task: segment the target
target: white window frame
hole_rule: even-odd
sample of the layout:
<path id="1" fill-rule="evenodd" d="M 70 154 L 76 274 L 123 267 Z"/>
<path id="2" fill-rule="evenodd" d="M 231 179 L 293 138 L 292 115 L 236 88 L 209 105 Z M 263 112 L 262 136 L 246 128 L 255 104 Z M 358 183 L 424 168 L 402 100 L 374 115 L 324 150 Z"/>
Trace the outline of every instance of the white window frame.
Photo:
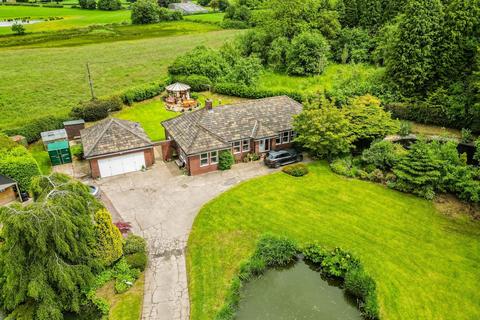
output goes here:
<path id="1" fill-rule="evenodd" d="M 204 167 L 209 165 L 210 164 L 209 157 L 209 153 L 207 152 L 205 153 L 201 153 L 200 156 L 200 167 Z M 204 161 L 206 160 L 206 163 L 204 164 L 201 162 Z M 206 158 L 202 157 L 205 156 L 206 156 Z"/>
<path id="2" fill-rule="evenodd" d="M 232 142 L 232 150 L 234 154 L 238 154 L 241 153 L 242 147 L 242 142 L 243 141 L 240 140 Z M 238 151 L 234 150 L 237 148 L 238 148 Z"/>
<path id="3" fill-rule="evenodd" d="M 289 131 L 285 131 L 283 132 L 282 133 L 282 144 L 288 144 L 290 141 L 290 133 Z"/>
<path id="4" fill-rule="evenodd" d="M 250 141 L 249 139 L 245 139 L 243 140 L 242 141 L 242 152 L 249 152 L 250 150 Z M 246 141 L 246 145 L 245 143 Z M 248 148 L 245 148 L 246 147 Z"/>
<path id="5" fill-rule="evenodd" d="M 210 164 L 212 165 L 214 164 L 218 164 L 219 162 L 219 152 L 217 151 L 213 151 L 211 152 L 210 153 Z M 216 160 L 214 161 L 213 159 L 215 158 Z"/>
<path id="6" fill-rule="evenodd" d="M 297 137 L 297 133 L 295 131 L 291 130 L 290 133 L 290 141 L 293 142 L 293 140 Z"/>
<path id="7" fill-rule="evenodd" d="M 281 137 L 281 133 L 279 133 L 276 138 L 275 140 L 275 144 L 278 145 L 282 144 L 281 141 L 282 141 Z"/>

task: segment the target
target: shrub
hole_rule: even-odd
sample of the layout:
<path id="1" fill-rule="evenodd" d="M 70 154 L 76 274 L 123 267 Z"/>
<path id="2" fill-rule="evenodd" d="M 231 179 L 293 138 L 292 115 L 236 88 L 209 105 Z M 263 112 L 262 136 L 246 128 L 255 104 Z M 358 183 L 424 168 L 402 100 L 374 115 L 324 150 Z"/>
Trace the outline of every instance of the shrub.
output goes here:
<path id="1" fill-rule="evenodd" d="M 101 262 L 104 266 L 110 266 L 122 256 L 123 252 L 122 248 L 123 242 L 122 236 L 118 228 L 114 225 L 113 225 L 110 213 L 105 209 L 101 209 L 96 212 L 94 217 L 95 225 L 95 229 L 97 241 L 97 245 L 95 249 L 95 256 L 99 258 Z"/>
<path id="2" fill-rule="evenodd" d="M 96 0 L 79 0 L 79 4 L 80 8 L 85 9 L 92 10 L 96 9 Z"/>
<path id="3" fill-rule="evenodd" d="M 189 85 L 190 86 L 192 91 L 200 92 L 205 91 L 209 91 L 212 86 L 212 82 L 208 77 L 200 75 L 192 74 L 194 75 L 184 76 L 180 75 L 174 76 L 172 78 L 172 82 L 181 82 Z"/>
<path id="4" fill-rule="evenodd" d="M 121 1 L 119 0 L 98 0 L 97 6 L 99 10 L 103 10 L 110 11 L 120 10 L 122 8 Z"/>
<path id="5" fill-rule="evenodd" d="M 469 143 L 473 141 L 473 137 L 472 132 L 470 129 L 462 128 L 461 133 L 461 142 L 464 143 Z"/>
<path id="6" fill-rule="evenodd" d="M 20 23 L 14 23 L 11 27 L 12 32 L 18 35 L 24 35 L 25 33 L 25 27 Z"/>
<path id="7" fill-rule="evenodd" d="M 314 243 L 306 246 L 301 252 L 305 255 L 305 259 L 318 266 L 321 267 L 321 271 L 326 275 L 331 277 L 344 278 L 347 272 L 351 269 L 359 266 L 359 261 L 349 253 L 337 247 L 332 250 L 330 250 Z"/>
<path id="8" fill-rule="evenodd" d="M 83 158 L 83 146 L 81 144 L 78 144 L 74 145 L 70 148 L 72 155 L 76 157 L 78 160 L 82 160 Z"/>
<path id="9" fill-rule="evenodd" d="M 392 168 L 407 151 L 401 146 L 393 143 L 389 141 L 379 141 L 371 144 L 370 148 L 363 151 L 362 156 L 362 160 L 368 165 L 372 165 L 377 168 L 384 170 L 388 170 Z"/>
<path id="10" fill-rule="evenodd" d="M 18 146 L 8 151 L 3 149 L 0 153 L 0 174 L 4 175 L 16 181 L 18 184 L 20 191 L 24 192 L 28 192 L 31 186 L 32 178 L 41 175 L 40 170 L 36 161 L 24 146 Z"/>
<path id="11" fill-rule="evenodd" d="M 346 176 L 349 177 L 355 177 L 357 173 L 357 168 L 353 165 L 352 160 L 351 158 L 347 157 L 345 158 L 340 158 L 336 159 L 330 163 L 330 167 L 332 171 L 340 175 Z"/>
<path id="12" fill-rule="evenodd" d="M 173 21 L 182 20 L 183 18 L 182 12 L 170 10 L 166 8 L 161 7 L 160 9 L 159 7 L 158 13 L 159 21 Z"/>
<path id="13" fill-rule="evenodd" d="M 97 99 L 81 103 L 77 106 L 73 108 L 70 113 L 70 117 L 83 119 L 86 121 L 97 121 L 108 117 L 109 113 L 112 112 L 121 110 L 122 106 L 122 102 L 119 97 L 111 97 L 113 98 L 103 100 Z"/>
<path id="14" fill-rule="evenodd" d="M 293 38 L 287 54 L 287 70 L 288 74 L 302 76 L 321 74 L 324 70 L 328 62 L 328 57 L 330 48 L 326 39 L 319 33 L 304 32 Z"/>
<path id="15" fill-rule="evenodd" d="M 129 264 L 131 268 L 135 268 L 141 270 L 139 271 L 144 271 L 146 267 L 147 263 L 147 254 L 144 252 L 139 252 L 131 254 L 125 256 L 125 261 Z"/>
<path id="16" fill-rule="evenodd" d="M 365 272 L 362 267 L 356 267 L 358 268 L 353 268 L 349 270 L 346 274 L 345 279 L 345 288 L 347 292 L 348 292 L 356 298 L 365 299 L 367 296 L 375 291 L 375 283 L 373 279 L 367 274 Z"/>
<path id="17" fill-rule="evenodd" d="M 122 293 L 128 290 L 133 284 L 138 277 L 140 273 L 139 269 L 131 268 L 130 266 L 123 257 L 115 266 L 113 271 L 115 279 L 115 285 L 114 285 L 116 293 Z"/>
<path id="18" fill-rule="evenodd" d="M 226 150 L 222 151 L 221 151 L 219 155 L 219 159 L 218 168 L 221 170 L 227 170 L 231 169 L 231 168 L 235 161 L 234 162 L 234 158 L 231 152 Z"/>
<path id="19" fill-rule="evenodd" d="M 295 100 L 302 103 L 303 98 L 302 94 L 296 92 L 276 90 L 260 90 L 254 87 L 251 87 L 244 85 L 232 83 L 218 83 L 214 85 L 213 91 L 217 93 L 227 95 L 239 97 L 243 98 L 256 99 L 269 97 L 286 95 Z"/>
<path id="20" fill-rule="evenodd" d="M 165 88 L 163 83 L 152 83 L 148 84 L 139 86 L 129 89 L 120 95 L 120 100 L 121 99 L 123 103 L 130 106 L 135 102 L 143 101 L 154 97 L 159 95 L 163 92 Z"/>
<path id="21" fill-rule="evenodd" d="M 295 177 L 300 177 L 305 175 L 309 172 L 308 168 L 305 164 L 301 163 L 297 163 L 297 164 L 290 165 L 283 168 L 282 170 L 283 172 Z"/>
<path id="22" fill-rule="evenodd" d="M 139 236 L 130 233 L 126 239 L 123 249 L 126 255 L 130 254 L 141 253 L 145 253 L 147 248 L 145 239 Z"/>
<path id="23" fill-rule="evenodd" d="M 287 238 L 269 235 L 265 235 L 260 238 L 257 244 L 257 248 L 254 254 L 254 258 L 263 260 L 268 267 L 280 266 L 284 266 L 294 261 L 295 260 L 297 251 L 295 243 Z"/>
<path id="24" fill-rule="evenodd" d="M 401 121 L 400 124 L 400 126 L 398 134 L 403 137 L 406 136 L 407 136 L 411 133 L 412 129 L 412 123 L 409 121 Z"/>
<path id="25" fill-rule="evenodd" d="M 7 129 L 2 132 L 10 136 L 15 135 L 21 135 L 25 137 L 28 143 L 33 143 L 41 138 L 41 132 L 54 130 L 58 129 L 63 128 L 63 121 L 65 121 L 65 118 L 59 118 L 52 116 L 45 116 L 47 117 L 42 117 L 32 120 L 17 128 Z"/>
<path id="26" fill-rule="evenodd" d="M 155 0 L 139 0 L 132 4 L 131 15 L 132 24 L 151 24 L 159 22 L 159 12 L 160 8 Z"/>

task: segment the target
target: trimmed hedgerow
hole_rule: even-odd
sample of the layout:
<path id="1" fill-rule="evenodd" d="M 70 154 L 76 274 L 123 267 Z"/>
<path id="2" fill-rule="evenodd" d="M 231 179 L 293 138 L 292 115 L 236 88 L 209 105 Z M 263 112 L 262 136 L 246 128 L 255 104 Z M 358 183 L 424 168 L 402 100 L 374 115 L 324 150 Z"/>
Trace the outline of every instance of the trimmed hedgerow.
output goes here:
<path id="1" fill-rule="evenodd" d="M 257 99 L 262 98 L 285 95 L 299 102 L 302 102 L 303 98 L 302 94 L 295 92 L 291 91 L 273 90 L 260 90 L 256 88 L 238 84 L 232 83 L 219 83 L 214 85 L 213 91 L 218 93 L 231 96 L 235 96 L 243 98 Z"/>
<path id="2" fill-rule="evenodd" d="M 147 84 L 135 87 L 127 90 L 119 95 L 124 104 L 128 105 L 132 105 L 134 102 L 138 102 L 146 100 L 154 97 L 160 95 L 164 91 L 165 87 L 164 82 L 156 82 Z"/>
<path id="3" fill-rule="evenodd" d="M 305 164 L 301 163 L 296 163 L 298 164 L 294 164 L 286 166 L 282 169 L 283 172 L 292 176 L 296 177 L 300 177 L 305 175 L 309 172 L 308 168 Z"/>
<path id="4" fill-rule="evenodd" d="M 31 182 L 33 177 L 41 175 L 40 170 L 36 161 L 24 146 L 18 146 L 10 150 L 2 150 L 0 153 L 0 174 L 4 175 L 14 180 L 18 183 L 19 189 L 23 192 L 27 192 L 30 190 Z"/>
<path id="5" fill-rule="evenodd" d="M 3 133 L 9 136 L 17 135 L 21 135 L 25 137 L 28 143 L 33 143 L 41 138 L 41 132 L 54 130 L 58 129 L 63 128 L 63 122 L 68 118 L 50 116 L 46 116 L 35 119 L 19 127 L 8 129 L 3 130 Z"/>
<path id="6" fill-rule="evenodd" d="M 245 262 L 241 263 L 238 274 L 232 280 L 231 285 L 227 293 L 224 305 L 215 316 L 215 320 L 227 320 L 234 319 L 240 300 L 240 291 L 244 283 L 263 274 L 269 267 L 273 267 L 284 266 L 296 261 L 298 253 L 302 253 L 305 257 L 306 261 L 319 268 L 320 273 L 328 277 L 332 277 L 345 282 L 343 283 L 347 292 L 357 299 L 359 307 L 366 319 L 379 319 L 379 310 L 376 295 L 376 285 L 373 279 L 364 270 L 359 260 L 354 257 L 349 253 L 339 248 L 329 249 L 316 244 L 310 244 L 299 250 L 295 243 L 288 238 L 271 235 L 265 235 L 260 238 L 257 244 L 254 254 Z"/>
<path id="7" fill-rule="evenodd" d="M 102 119 L 107 118 L 110 112 L 118 111 L 122 109 L 122 102 L 120 98 L 115 96 L 108 99 L 97 99 L 84 102 L 73 108 L 70 113 L 71 117 L 79 119 L 83 119 L 86 121 L 97 121 Z"/>
<path id="8" fill-rule="evenodd" d="M 179 82 L 184 83 L 190 86 L 192 91 L 200 92 L 205 91 L 209 91 L 212 86 L 212 81 L 207 77 L 206 76 L 193 74 L 188 76 L 178 75 L 173 76 L 171 82 Z"/>

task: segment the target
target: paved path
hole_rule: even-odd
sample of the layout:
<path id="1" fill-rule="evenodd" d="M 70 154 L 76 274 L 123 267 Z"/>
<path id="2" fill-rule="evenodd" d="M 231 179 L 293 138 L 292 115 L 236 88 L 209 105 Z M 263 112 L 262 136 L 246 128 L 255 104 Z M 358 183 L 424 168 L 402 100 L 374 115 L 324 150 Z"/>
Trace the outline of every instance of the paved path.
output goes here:
<path id="1" fill-rule="evenodd" d="M 185 259 L 185 250 L 188 237 L 194 218 L 202 206 L 214 197 L 242 181 L 273 172 L 260 163 L 241 164 L 235 165 L 232 170 L 223 172 L 215 172 L 199 176 L 192 177 L 180 175 L 180 171 L 169 164 L 158 162 L 152 170 L 108 178 L 98 181 L 103 193 L 109 198 L 123 220 L 132 223 L 134 232 L 141 234 L 147 239 L 149 250 L 149 266 L 147 267 L 143 313 L 143 319 L 154 320 L 180 320 L 189 319 L 189 303 Z"/>

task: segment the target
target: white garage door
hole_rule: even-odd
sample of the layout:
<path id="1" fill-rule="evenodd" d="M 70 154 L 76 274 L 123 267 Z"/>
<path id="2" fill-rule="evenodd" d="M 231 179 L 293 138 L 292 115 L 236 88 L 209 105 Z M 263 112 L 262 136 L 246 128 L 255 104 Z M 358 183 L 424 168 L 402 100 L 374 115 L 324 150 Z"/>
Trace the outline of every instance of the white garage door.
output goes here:
<path id="1" fill-rule="evenodd" d="M 141 170 L 145 166 L 145 162 L 144 151 L 135 153 L 118 156 L 110 158 L 100 159 L 98 162 L 101 177 L 107 177 L 127 173 Z"/>

